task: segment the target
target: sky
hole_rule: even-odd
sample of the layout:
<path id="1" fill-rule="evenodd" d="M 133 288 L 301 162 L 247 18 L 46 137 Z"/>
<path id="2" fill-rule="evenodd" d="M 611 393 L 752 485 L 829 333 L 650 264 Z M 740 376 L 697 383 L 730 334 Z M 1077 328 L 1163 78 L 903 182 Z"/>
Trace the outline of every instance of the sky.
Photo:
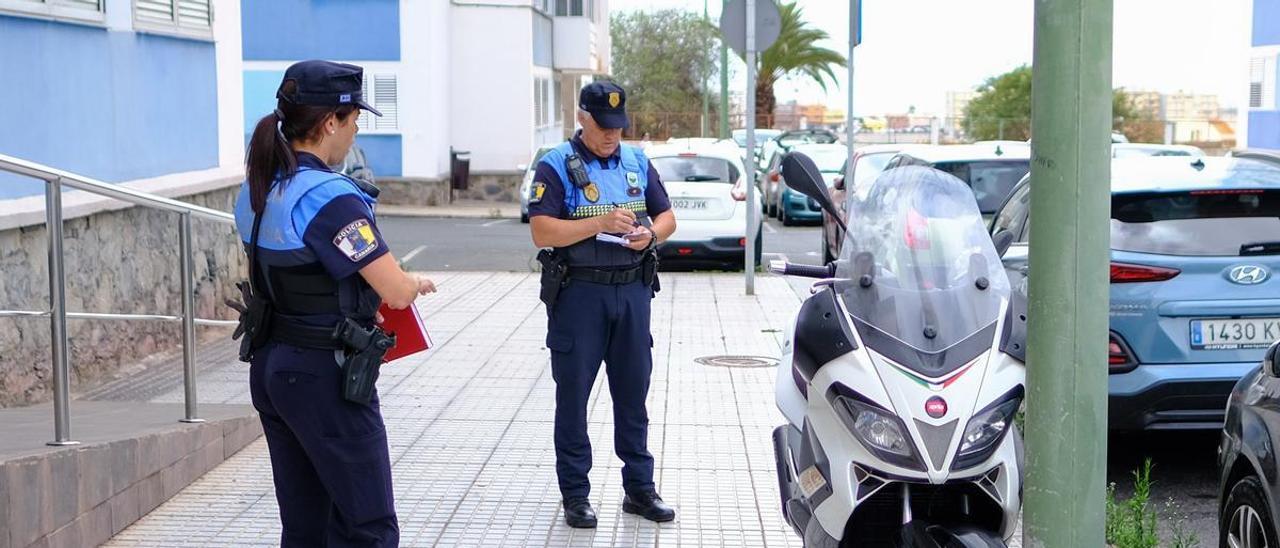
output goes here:
<path id="1" fill-rule="evenodd" d="M 918 113 L 944 115 L 946 91 L 975 89 L 989 77 L 1032 62 L 1033 1 L 1029 0 L 863 0 L 862 44 L 855 49 L 854 110 L 857 115 L 901 113 L 914 105 Z M 1113 86 L 1137 90 L 1218 94 L 1223 107 L 1238 107 L 1245 98 L 1249 53 L 1251 0 L 1114 0 Z M 849 1 L 845 0 L 798 0 L 805 20 L 831 35 L 825 47 L 847 53 Z M 837 70 L 839 81 L 826 91 L 807 81 L 783 81 L 775 88 L 780 102 L 795 99 L 802 103 L 824 103 L 833 108 L 845 109 L 847 68 Z M 608 0 L 611 12 L 680 8 L 702 13 L 703 0 Z M 745 89 L 745 69 L 739 59 L 731 88 Z M 709 0 L 710 18 L 718 23 L 721 1 Z M 625 48 L 625 44 L 614 43 L 613 48 Z"/>

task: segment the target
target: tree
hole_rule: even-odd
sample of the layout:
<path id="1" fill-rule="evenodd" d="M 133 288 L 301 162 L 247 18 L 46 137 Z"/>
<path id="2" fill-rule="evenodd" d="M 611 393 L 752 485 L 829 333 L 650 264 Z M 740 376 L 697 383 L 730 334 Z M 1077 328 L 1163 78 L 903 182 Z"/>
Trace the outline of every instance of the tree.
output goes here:
<path id="1" fill-rule="evenodd" d="M 698 14 L 685 10 L 670 9 L 650 12 L 615 12 L 611 18 L 610 31 L 613 48 L 613 79 L 628 92 L 627 109 L 632 118 L 632 127 L 627 134 L 638 136 L 648 131 L 654 137 L 697 135 L 701 127 L 701 108 L 708 78 L 718 71 L 718 31 Z M 719 115 L 713 106 L 712 117 Z"/>
<path id="2" fill-rule="evenodd" d="M 1026 140 L 1030 138 L 1031 101 L 1032 95 L 1032 70 L 1030 66 L 1023 65 L 1007 73 L 992 77 L 977 89 L 978 94 L 965 109 L 965 126 L 967 135 L 973 140 L 991 140 L 995 139 Z M 1160 123 L 1154 121 L 1135 107 L 1130 96 L 1121 88 L 1116 88 L 1113 97 L 1113 113 L 1115 129 L 1124 133 L 1134 142 L 1158 142 L 1162 135 L 1150 136 L 1153 127 L 1163 128 Z"/>
<path id="3" fill-rule="evenodd" d="M 831 66 L 843 66 L 846 62 L 845 57 L 838 52 L 816 45 L 829 37 L 826 32 L 809 26 L 802 20 L 802 11 L 793 1 L 779 6 L 781 25 L 778 40 L 758 57 L 758 69 L 756 85 L 756 114 L 758 127 L 770 127 L 776 103 L 774 85 L 781 79 L 793 77 L 808 77 L 817 83 L 825 92 L 828 80 L 835 82 L 835 75 Z"/>
<path id="4" fill-rule="evenodd" d="M 974 140 L 991 140 L 996 139 L 1025 140 L 1030 138 L 1031 96 L 1032 71 L 1028 65 L 1023 65 L 1007 73 L 990 78 L 977 89 L 978 95 L 971 100 L 965 110 L 965 127 L 967 135 Z"/>

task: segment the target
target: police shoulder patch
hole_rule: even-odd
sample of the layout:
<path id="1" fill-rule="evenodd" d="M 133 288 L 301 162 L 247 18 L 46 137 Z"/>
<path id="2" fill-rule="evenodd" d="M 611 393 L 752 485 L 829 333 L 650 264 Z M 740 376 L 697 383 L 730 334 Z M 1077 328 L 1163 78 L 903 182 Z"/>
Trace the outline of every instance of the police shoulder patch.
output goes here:
<path id="1" fill-rule="evenodd" d="M 540 181 L 535 181 L 530 191 L 529 200 L 529 204 L 537 204 L 541 202 L 546 190 L 546 186 L 544 182 Z"/>
<path id="2" fill-rule="evenodd" d="M 346 256 L 354 262 L 358 262 L 377 249 L 379 244 L 368 219 L 361 218 L 349 224 L 337 232 L 332 243 Z"/>

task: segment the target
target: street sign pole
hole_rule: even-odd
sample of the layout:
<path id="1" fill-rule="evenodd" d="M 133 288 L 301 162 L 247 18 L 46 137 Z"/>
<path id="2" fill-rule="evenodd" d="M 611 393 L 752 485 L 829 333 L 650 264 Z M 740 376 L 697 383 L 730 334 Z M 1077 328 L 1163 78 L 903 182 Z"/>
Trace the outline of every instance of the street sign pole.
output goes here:
<path id="1" fill-rule="evenodd" d="M 847 62 L 847 106 L 846 123 L 847 157 L 844 179 L 845 191 L 847 195 L 852 195 L 854 182 L 852 176 L 854 169 L 853 163 L 855 134 L 854 119 L 854 76 L 855 72 L 854 53 L 856 46 L 860 43 L 861 17 L 861 0 L 850 0 L 850 17 L 849 42 Z M 843 239 L 846 235 L 840 235 Z"/>
<path id="2" fill-rule="evenodd" d="M 728 80 L 728 71 L 727 67 L 729 61 L 727 40 L 722 37 L 720 48 L 720 103 L 719 122 L 720 138 L 725 139 L 730 138 L 729 115 Z M 724 0 L 722 10 L 728 5 L 728 0 Z"/>
<path id="3" fill-rule="evenodd" d="M 745 295 L 755 295 L 755 259 L 756 233 L 754 229 L 761 211 L 756 205 L 755 186 L 753 179 L 757 172 L 757 160 L 755 156 L 756 94 L 756 0 L 746 0 L 746 54 L 747 76 L 746 123 L 746 146 L 748 162 L 747 198 L 746 202 L 747 212 L 746 241 L 744 262 L 745 268 Z"/>
<path id="4" fill-rule="evenodd" d="M 1025 545 L 1044 548 L 1104 546 L 1105 518 L 1104 506 L 1107 459 L 1107 374 L 1108 300 L 1095 297 L 1106 292 L 1109 284 L 1110 135 L 1112 124 L 1112 86 L 1113 0 L 1035 0 L 1034 9 L 1032 131 L 1033 162 L 1030 168 L 1035 190 L 1031 195 L 1031 221 L 1037 244 L 1030 247 L 1029 263 L 1036 273 L 1030 277 L 1027 350 L 1026 479 L 1024 515 Z"/>

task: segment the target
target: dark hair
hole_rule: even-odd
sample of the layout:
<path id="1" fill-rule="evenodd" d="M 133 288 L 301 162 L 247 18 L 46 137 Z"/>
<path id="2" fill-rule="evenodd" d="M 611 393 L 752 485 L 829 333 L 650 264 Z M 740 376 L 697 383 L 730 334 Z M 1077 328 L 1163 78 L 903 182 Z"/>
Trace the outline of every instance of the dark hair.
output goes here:
<path id="1" fill-rule="evenodd" d="M 252 208 L 255 212 L 262 212 L 272 183 L 280 174 L 287 178 L 297 172 L 297 160 L 291 144 L 299 141 L 304 142 L 315 140 L 319 135 L 321 124 L 330 113 L 344 121 L 358 108 L 352 105 L 328 106 L 300 105 L 279 99 L 276 111 L 265 116 L 257 123 L 249 143 L 246 158 L 246 176 L 248 181 Z M 292 94 L 297 84 L 291 80 L 281 85 L 285 94 Z"/>

